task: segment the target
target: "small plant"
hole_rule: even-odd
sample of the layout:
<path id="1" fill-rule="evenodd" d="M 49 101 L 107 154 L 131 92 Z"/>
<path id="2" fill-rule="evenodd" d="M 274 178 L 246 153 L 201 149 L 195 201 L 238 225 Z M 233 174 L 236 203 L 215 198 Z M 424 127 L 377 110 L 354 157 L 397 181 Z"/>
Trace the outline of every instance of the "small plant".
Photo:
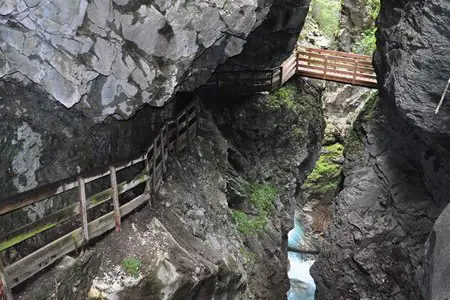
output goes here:
<path id="1" fill-rule="evenodd" d="M 257 211 L 257 215 L 249 215 L 242 211 L 233 209 L 232 212 L 233 219 L 236 224 L 239 231 L 245 235 L 249 235 L 261 232 L 266 225 L 269 214 L 272 212 L 277 195 L 277 191 L 273 186 L 266 184 L 253 184 L 248 186 L 247 190 L 249 202 L 254 206 Z"/>
<path id="2" fill-rule="evenodd" d="M 126 258 L 122 263 L 122 267 L 123 269 L 127 274 L 136 278 L 140 276 L 139 275 L 142 263 L 141 263 L 140 259 L 136 258 Z"/>
<path id="3" fill-rule="evenodd" d="M 376 26 L 371 28 L 365 31 L 362 37 L 359 41 L 355 43 L 354 47 L 354 51 L 360 54 L 371 55 L 375 52 L 376 48 L 376 38 L 375 34 L 376 30 Z"/>

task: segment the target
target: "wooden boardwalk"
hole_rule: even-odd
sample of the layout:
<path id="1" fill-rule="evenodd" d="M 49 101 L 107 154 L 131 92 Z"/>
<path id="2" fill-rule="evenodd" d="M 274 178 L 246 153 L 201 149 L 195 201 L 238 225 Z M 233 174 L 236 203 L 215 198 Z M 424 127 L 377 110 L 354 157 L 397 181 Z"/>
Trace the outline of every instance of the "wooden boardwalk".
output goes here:
<path id="1" fill-rule="evenodd" d="M 197 131 L 199 105 L 196 100 L 185 108 L 174 120 L 165 123 L 149 148 L 140 156 L 128 162 L 121 164 L 113 164 L 85 174 L 81 174 L 78 178 L 46 186 L 15 196 L 0 204 L 0 216 L 9 214 L 56 196 L 75 196 L 73 203 L 55 212 L 6 233 L 1 232 L 3 236 L 0 242 L 0 252 L 6 251 L 10 248 L 44 233 L 57 226 L 61 228 L 78 220 L 78 227 L 60 236 L 44 245 L 39 249 L 7 265 L 3 265 L 0 258 L 0 300 L 12 299 L 10 289 L 25 281 L 60 258 L 87 244 L 91 240 L 113 229 L 121 231 L 121 219 L 137 208 L 147 203 L 151 205 L 151 195 L 160 187 L 166 168 L 166 161 L 170 153 L 178 153 L 189 147 Z M 86 192 L 87 186 L 106 178 L 106 182 L 110 182 L 109 186 L 93 195 L 88 196 Z M 141 170 L 133 178 L 119 182 L 119 172 L 132 168 Z M 132 199 L 124 199 L 125 193 L 141 186 L 143 192 Z M 93 211 L 103 205 L 103 209 Z"/>
<path id="2" fill-rule="evenodd" d="M 278 88 L 295 75 L 307 77 L 372 88 L 377 88 L 377 82 L 372 63 L 372 57 L 364 55 L 328 50 L 309 48 L 299 48 L 287 59 L 283 63 L 280 67 L 262 70 L 254 70 L 240 69 L 236 67 L 233 69 L 220 69 L 216 71 L 208 82 L 204 87 L 220 91 L 227 91 L 237 93 L 241 93 L 245 92 L 250 93 L 268 91 L 272 91 Z"/>

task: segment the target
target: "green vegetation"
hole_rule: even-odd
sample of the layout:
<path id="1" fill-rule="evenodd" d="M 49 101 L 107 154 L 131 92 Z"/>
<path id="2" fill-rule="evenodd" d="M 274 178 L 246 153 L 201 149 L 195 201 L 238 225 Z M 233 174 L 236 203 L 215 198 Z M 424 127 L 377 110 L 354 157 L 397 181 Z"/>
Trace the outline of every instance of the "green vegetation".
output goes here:
<path id="1" fill-rule="evenodd" d="M 366 123 L 375 118 L 379 115 L 379 97 L 378 92 L 374 92 L 367 101 L 363 108 L 358 115 L 354 123 L 352 128 L 346 141 L 345 150 L 345 154 L 346 156 L 354 154 L 359 155 L 363 150 L 363 140 L 362 142 L 363 134 L 363 130 L 362 123 Z"/>
<path id="2" fill-rule="evenodd" d="M 26 232 L 10 239 L 2 242 L 0 244 L 0 252 L 9 248 L 24 241 L 45 231 L 54 227 L 56 225 L 53 223 L 49 224 L 46 224 L 41 226 L 37 228 L 32 231 Z"/>
<path id="3" fill-rule="evenodd" d="M 332 38 L 338 31 L 340 22 L 341 0 L 313 0 L 311 4 L 311 11 L 313 19 L 318 23 L 320 29 L 326 34 Z"/>
<path id="4" fill-rule="evenodd" d="M 232 215 L 239 231 L 246 235 L 249 235 L 257 233 L 263 230 L 267 223 L 267 218 L 273 209 L 277 194 L 276 189 L 270 185 L 266 184 L 254 184 L 248 186 L 249 202 L 253 205 L 257 212 L 257 215 L 251 215 L 239 210 L 232 210 Z"/>
<path id="5" fill-rule="evenodd" d="M 353 51 L 361 54 L 372 55 L 376 48 L 376 40 L 375 31 L 376 33 L 375 21 L 380 11 L 380 0 L 366 0 L 365 4 L 367 13 L 371 17 L 372 21 L 372 25 L 370 28 L 366 29 L 361 37 L 355 44 L 353 47 Z"/>
<path id="6" fill-rule="evenodd" d="M 297 102 L 295 97 L 296 93 L 295 87 L 291 84 L 286 84 L 275 91 L 270 95 L 269 100 L 269 107 L 273 108 L 282 109 L 287 109 L 296 113 L 299 113 L 299 106 Z"/>
<path id="7" fill-rule="evenodd" d="M 374 20 L 378 17 L 380 10 L 380 0 L 366 0 L 366 6 L 370 13 L 372 20 Z"/>
<path id="8" fill-rule="evenodd" d="M 304 184 L 304 187 L 314 194 L 319 195 L 323 195 L 335 189 L 339 183 L 339 179 L 341 171 L 341 165 L 335 161 L 342 157 L 344 148 L 342 144 L 337 143 L 332 145 L 326 146 L 323 147 L 323 153 L 319 159 L 316 163 L 315 167 L 309 176 Z"/>
<path id="9" fill-rule="evenodd" d="M 302 92 L 294 83 L 287 83 L 269 95 L 269 99 L 267 104 L 268 108 L 275 110 L 280 110 L 284 119 L 277 128 L 285 134 L 289 130 L 294 138 L 290 140 L 301 143 L 304 139 L 306 134 L 305 129 L 308 123 L 309 125 L 312 119 L 319 119 L 322 113 L 322 105 L 321 100 L 310 95 L 306 96 L 303 90 Z"/>
<path id="10" fill-rule="evenodd" d="M 371 28 L 365 31 L 361 39 L 355 43 L 353 47 L 353 51 L 360 54 L 371 55 L 375 52 L 376 48 L 376 38 L 375 34 L 376 30 L 376 26 Z"/>
<path id="11" fill-rule="evenodd" d="M 141 262 L 138 258 L 126 258 L 122 263 L 122 268 L 127 274 L 136 278 L 139 276 L 140 271 L 142 263 Z"/>

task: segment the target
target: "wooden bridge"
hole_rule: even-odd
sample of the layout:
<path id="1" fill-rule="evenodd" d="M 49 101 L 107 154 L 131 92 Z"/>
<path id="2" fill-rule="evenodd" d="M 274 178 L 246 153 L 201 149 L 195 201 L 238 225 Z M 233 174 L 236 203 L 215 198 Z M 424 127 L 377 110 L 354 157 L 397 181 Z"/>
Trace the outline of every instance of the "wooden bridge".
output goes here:
<path id="1" fill-rule="evenodd" d="M 4 265 L 0 256 L 0 300 L 12 299 L 10 289 L 20 284 L 62 257 L 84 246 L 91 240 L 114 228 L 120 232 L 122 218 L 146 203 L 151 204 L 151 196 L 160 186 L 166 170 L 166 162 L 170 153 L 178 153 L 189 147 L 197 132 L 198 116 L 198 102 L 192 102 L 178 115 L 173 120 L 162 125 L 159 134 L 155 137 L 151 146 L 140 156 L 125 163 L 112 164 L 88 173 L 81 174 L 77 177 L 52 184 L 17 195 L 0 203 L 0 217 L 11 217 L 18 211 L 50 199 L 63 206 L 53 212 L 34 221 L 29 221 L 16 228 L 3 228 L 0 232 L 0 251 L 1 255 L 24 244 L 28 245 L 22 256 Z M 367 56 L 306 48 L 299 50 L 285 61 L 279 68 L 267 70 L 218 70 L 207 84 L 205 88 L 226 89 L 249 92 L 271 91 L 279 87 L 295 75 L 304 76 L 376 88 L 376 79 L 371 66 L 371 59 Z M 44 245 L 36 249 L 31 242 L 44 234 L 48 236 L 57 236 L 53 239 L 40 238 L 39 243 Z M 123 176 L 126 172 L 132 176 Z"/>
<path id="2" fill-rule="evenodd" d="M 377 82 L 372 63 L 372 59 L 370 56 L 336 51 L 310 48 L 299 48 L 294 54 L 284 61 L 280 67 L 262 70 L 250 70 L 236 66 L 230 69 L 220 69 L 216 71 L 208 82 L 204 87 L 216 90 L 240 93 L 245 92 L 250 93 L 268 91 L 272 91 L 280 87 L 294 75 L 325 80 L 371 88 L 377 88 Z"/>

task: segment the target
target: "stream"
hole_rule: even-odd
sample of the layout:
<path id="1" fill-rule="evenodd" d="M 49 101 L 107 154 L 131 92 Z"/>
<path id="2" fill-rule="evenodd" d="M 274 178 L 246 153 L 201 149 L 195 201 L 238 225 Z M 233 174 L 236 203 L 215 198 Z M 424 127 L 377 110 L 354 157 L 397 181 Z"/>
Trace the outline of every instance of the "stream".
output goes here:
<path id="1" fill-rule="evenodd" d="M 290 268 L 288 275 L 291 285 L 291 287 L 287 294 L 288 300 L 314 300 L 315 286 L 314 281 L 309 272 L 309 269 L 315 261 L 309 259 L 303 254 L 291 252 L 288 252 L 288 256 L 290 264 Z M 288 240 L 289 246 L 299 248 L 304 235 L 304 231 L 299 219 L 298 219 L 296 215 L 294 223 L 294 229 L 291 230 L 288 235 Z"/>

